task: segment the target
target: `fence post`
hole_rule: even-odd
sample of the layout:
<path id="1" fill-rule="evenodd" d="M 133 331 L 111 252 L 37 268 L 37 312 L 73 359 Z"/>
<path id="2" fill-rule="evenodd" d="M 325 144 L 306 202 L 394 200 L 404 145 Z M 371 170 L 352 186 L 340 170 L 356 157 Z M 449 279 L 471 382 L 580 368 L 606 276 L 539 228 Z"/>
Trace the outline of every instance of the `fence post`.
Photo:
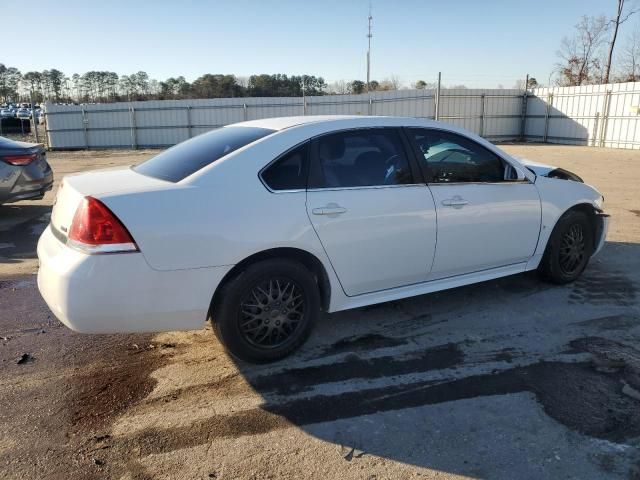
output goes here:
<path id="1" fill-rule="evenodd" d="M 131 136 L 132 149 L 137 149 L 137 143 L 136 126 L 135 109 L 132 105 L 130 108 L 130 114 Z"/>
<path id="2" fill-rule="evenodd" d="M 480 127 L 479 131 L 480 131 L 479 135 L 484 138 L 484 131 L 485 111 L 485 98 L 486 100 L 485 93 L 481 94 L 481 101 L 480 122 Z"/>
<path id="3" fill-rule="evenodd" d="M 368 110 L 368 115 L 371 116 L 372 114 L 373 109 L 372 105 L 372 99 L 369 92 Z"/>
<path id="4" fill-rule="evenodd" d="M 523 98 L 521 112 L 521 131 L 520 138 L 521 136 L 521 141 L 525 141 L 526 133 L 526 120 L 527 116 L 528 98 L 528 91 L 526 86 L 523 94 Z M 527 83 L 528 81 L 528 75 L 527 77 Z"/>
<path id="5" fill-rule="evenodd" d="M 307 97 L 305 96 L 303 96 L 303 116 L 306 116 L 307 114 Z"/>
<path id="6" fill-rule="evenodd" d="M 88 119 L 88 115 L 84 107 L 81 109 L 82 115 L 83 135 L 84 135 L 85 149 L 88 150 L 89 148 L 88 134 L 87 127 L 89 121 Z"/>
<path id="7" fill-rule="evenodd" d="M 598 130 L 599 122 L 600 112 L 596 112 L 593 130 L 592 137 L 592 146 L 596 147 L 597 142 Z"/>
<path id="8" fill-rule="evenodd" d="M 248 119 L 248 108 L 246 103 L 243 103 L 243 115 L 244 121 L 247 121 Z"/>
<path id="9" fill-rule="evenodd" d="M 436 93 L 434 118 L 437 122 L 439 119 L 439 108 L 440 104 L 441 82 L 441 72 L 438 72 L 438 77 Z"/>
<path id="10" fill-rule="evenodd" d="M 606 90 L 605 97 L 601 122 L 600 147 L 605 147 L 607 130 L 611 99 L 611 90 Z"/>
<path id="11" fill-rule="evenodd" d="M 48 119 L 47 121 L 48 114 L 44 108 L 43 107 L 43 111 L 42 115 L 44 122 L 44 129 L 47 146 L 48 149 L 51 149 L 51 137 L 50 133 L 48 129 Z"/>
<path id="12" fill-rule="evenodd" d="M 32 92 L 31 93 L 30 91 L 29 96 L 31 107 L 31 120 L 33 124 L 35 132 L 35 135 L 36 143 L 39 143 L 39 138 L 37 124 L 36 118 L 34 112 L 34 105 L 33 101 Z"/>
<path id="13" fill-rule="evenodd" d="M 192 107 L 190 105 L 186 107 L 187 109 L 187 124 L 188 134 L 188 138 L 192 138 L 192 130 L 191 111 Z"/>
<path id="14" fill-rule="evenodd" d="M 550 114 L 553 102 L 553 93 L 548 93 L 547 99 L 547 103 L 545 113 L 545 121 L 544 130 L 543 143 L 546 143 L 548 138 L 548 134 Z"/>

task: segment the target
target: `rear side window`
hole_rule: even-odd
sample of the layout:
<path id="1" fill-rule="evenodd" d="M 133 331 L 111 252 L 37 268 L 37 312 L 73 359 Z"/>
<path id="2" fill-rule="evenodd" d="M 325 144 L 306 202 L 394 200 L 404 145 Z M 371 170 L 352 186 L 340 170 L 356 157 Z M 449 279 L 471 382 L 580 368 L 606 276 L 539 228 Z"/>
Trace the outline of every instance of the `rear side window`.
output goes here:
<path id="1" fill-rule="evenodd" d="M 137 172 L 149 176 L 173 182 L 177 182 L 196 172 L 206 166 L 236 150 L 275 132 L 275 130 L 255 127 L 231 127 L 220 128 L 193 138 L 168 149 L 156 156 L 133 168 Z"/>
<path id="2" fill-rule="evenodd" d="M 305 189 L 307 185 L 308 163 L 308 142 L 297 147 L 285 154 L 279 159 L 267 168 L 262 174 L 262 178 L 265 184 L 273 191 Z"/>
<path id="3" fill-rule="evenodd" d="M 327 135 L 317 139 L 314 146 L 315 151 L 310 182 L 310 188 L 338 188 L 408 184 L 413 182 L 408 159 L 403 146 L 402 141 L 396 129 L 374 128 L 341 132 Z"/>

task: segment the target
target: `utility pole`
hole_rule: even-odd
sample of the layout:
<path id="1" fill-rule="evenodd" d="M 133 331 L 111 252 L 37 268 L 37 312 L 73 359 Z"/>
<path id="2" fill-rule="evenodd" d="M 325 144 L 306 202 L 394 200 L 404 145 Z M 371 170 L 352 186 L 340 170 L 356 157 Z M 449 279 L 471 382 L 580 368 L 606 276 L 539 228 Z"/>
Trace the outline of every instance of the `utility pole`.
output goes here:
<path id="1" fill-rule="evenodd" d="M 373 18 L 371 14 L 371 3 L 369 4 L 368 27 L 368 32 L 367 36 L 368 40 L 367 61 L 367 82 L 366 80 L 367 88 L 367 92 L 371 91 L 370 90 L 370 63 L 371 49 L 372 27 L 372 20 Z"/>

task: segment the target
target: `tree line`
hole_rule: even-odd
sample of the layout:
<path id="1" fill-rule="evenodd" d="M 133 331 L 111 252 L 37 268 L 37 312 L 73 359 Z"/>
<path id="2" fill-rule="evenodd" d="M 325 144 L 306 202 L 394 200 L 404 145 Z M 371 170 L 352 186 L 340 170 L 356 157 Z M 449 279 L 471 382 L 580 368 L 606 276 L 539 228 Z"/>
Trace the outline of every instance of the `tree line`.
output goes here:
<path id="1" fill-rule="evenodd" d="M 226 74 L 205 74 L 191 82 L 180 76 L 158 81 L 142 71 L 128 75 L 121 75 L 108 71 L 90 71 L 81 75 L 76 73 L 69 76 L 57 69 L 21 73 L 17 68 L 0 64 L 0 101 L 33 101 L 39 103 L 46 100 L 67 103 L 96 103 L 122 101 L 166 99 L 250 97 L 293 97 L 332 94 L 359 94 L 367 91 L 394 90 L 405 88 L 396 76 L 380 81 L 372 80 L 368 85 L 362 80 L 345 81 L 341 80 L 328 85 L 322 76 L 306 75 L 263 74 L 244 77 Z M 640 22 L 625 36 L 622 28 L 640 9 L 640 0 L 609 0 L 615 2 L 616 7 L 611 16 L 583 16 L 575 26 L 573 34 L 563 38 L 557 54 L 560 60 L 555 67 L 555 84 L 563 86 L 640 81 Z M 419 80 L 410 86 L 417 89 L 435 88 L 434 84 Z M 539 85 L 535 78 L 530 78 L 527 87 L 533 88 Z M 524 82 L 517 82 L 516 88 L 524 88 Z M 462 84 L 451 88 L 465 88 Z"/>
<path id="2" fill-rule="evenodd" d="M 142 71 L 128 75 L 119 75 L 115 72 L 105 71 L 90 71 L 83 74 L 73 74 L 69 76 L 57 69 L 21 73 L 17 68 L 6 66 L 0 63 L 0 98 L 3 102 L 12 101 L 28 101 L 31 97 L 35 103 L 47 101 L 66 103 L 100 103 L 107 102 L 198 98 L 265 97 L 297 97 L 305 95 L 312 96 L 330 94 L 363 93 L 367 91 L 367 84 L 359 79 L 350 82 L 340 81 L 328 85 L 323 77 L 311 75 L 263 74 L 243 77 L 227 74 L 204 74 L 190 83 L 183 76 L 173 77 L 160 81 L 150 78 L 146 72 Z M 395 77 L 381 81 L 370 81 L 369 90 L 393 90 L 401 87 L 400 81 Z M 418 81 L 415 88 L 426 88 L 429 84 L 423 81 Z"/>

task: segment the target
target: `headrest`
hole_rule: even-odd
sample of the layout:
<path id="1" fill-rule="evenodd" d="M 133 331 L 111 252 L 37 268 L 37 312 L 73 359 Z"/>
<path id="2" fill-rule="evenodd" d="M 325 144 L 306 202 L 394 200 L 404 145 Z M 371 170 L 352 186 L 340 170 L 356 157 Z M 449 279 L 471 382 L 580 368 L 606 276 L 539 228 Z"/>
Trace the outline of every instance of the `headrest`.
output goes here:
<path id="1" fill-rule="evenodd" d="M 345 149 L 345 145 L 344 138 L 340 135 L 334 135 L 327 137 L 320 140 L 319 151 L 319 155 L 321 160 L 336 160 L 344 156 Z"/>

